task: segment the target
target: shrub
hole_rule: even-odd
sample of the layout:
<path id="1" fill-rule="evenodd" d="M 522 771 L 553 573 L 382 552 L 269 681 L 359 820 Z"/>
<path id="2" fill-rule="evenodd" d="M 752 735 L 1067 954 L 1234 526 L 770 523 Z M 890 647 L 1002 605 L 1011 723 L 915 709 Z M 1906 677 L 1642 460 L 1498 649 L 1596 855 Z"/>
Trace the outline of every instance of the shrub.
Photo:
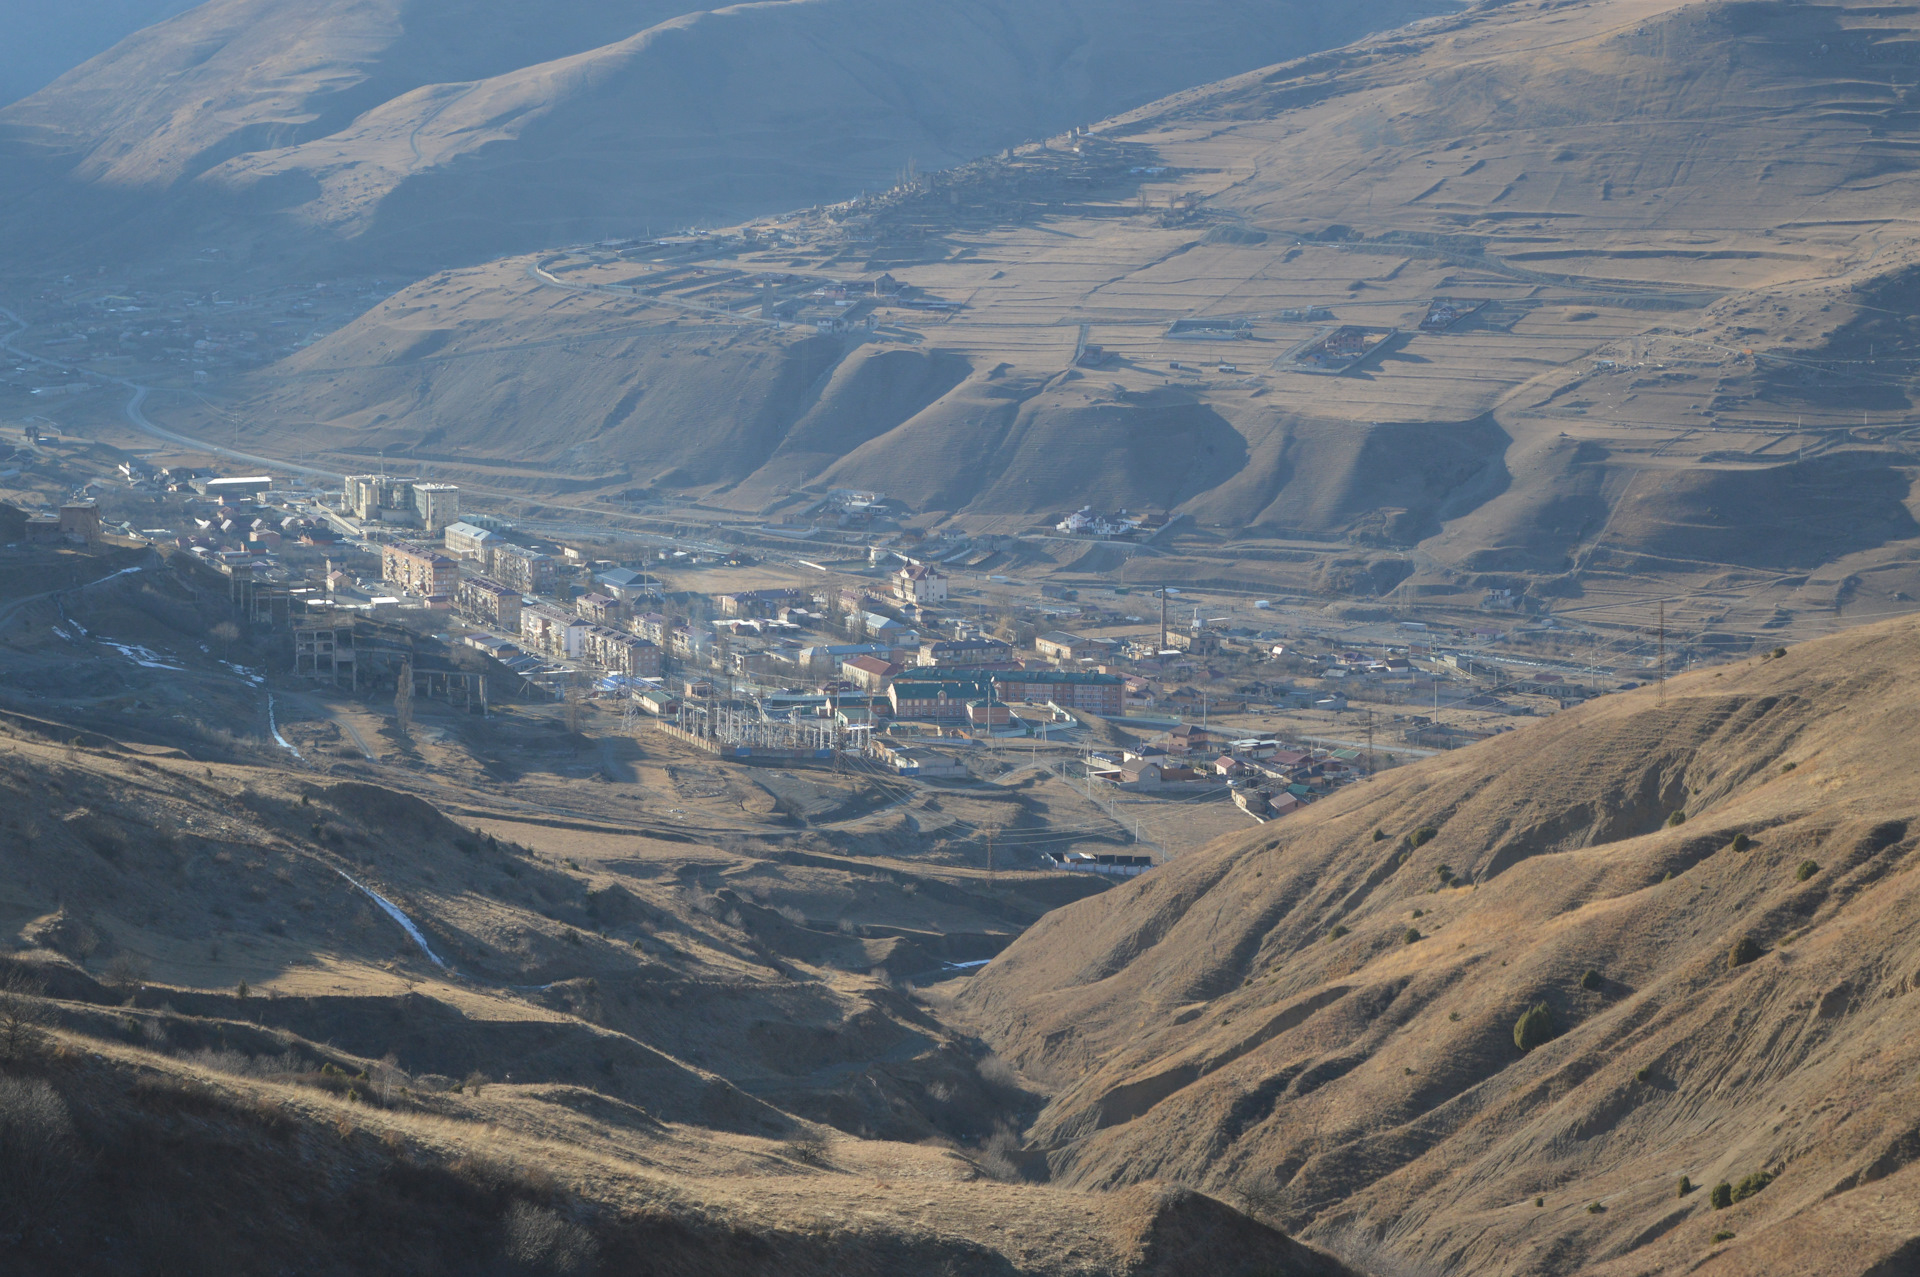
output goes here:
<path id="1" fill-rule="evenodd" d="M 1538 1003 L 1520 1016 L 1513 1031 L 1514 1044 L 1523 1052 L 1528 1052 L 1551 1041 L 1557 1034 L 1551 1009 L 1544 1003 Z"/>
<path id="2" fill-rule="evenodd" d="M 1349 934 L 1349 930 L 1346 926 L 1336 924 L 1329 933 L 1330 938 L 1337 939 L 1345 936 Z"/>
<path id="3" fill-rule="evenodd" d="M 1595 1202 L 1588 1205 L 1586 1209 L 1588 1214 L 1599 1214 L 1604 1212 L 1606 1208 L 1602 1204 Z"/>
<path id="4" fill-rule="evenodd" d="M 247 981 L 243 979 L 237 983 L 235 991 L 237 998 L 244 1000 L 250 996 L 251 990 Z"/>
<path id="5" fill-rule="evenodd" d="M 1454 873 L 1448 865 L 1442 864 L 1437 866 L 1435 872 L 1442 885 L 1451 885 L 1455 879 Z"/>
<path id="6" fill-rule="evenodd" d="M 1678 1182 L 1676 1196 L 1683 1198 L 1695 1191 L 1695 1186 L 1687 1175 L 1682 1175 Z"/>
<path id="7" fill-rule="evenodd" d="M 1371 841 L 1378 842 L 1387 840 L 1389 836 L 1383 829 L 1376 828 L 1373 832 Z"/>
<path id="8" fill-rule="evenodd" d="M 1781 770 L 1782 774 L 1791 772 L 1797 768 L 1797 762 L 1790 761 L 1782 765 Z"/>
<path id="9" fill-rule="evenodd" d="M 1424 916 L 1424 910 L 1416 908 L 1412 912 L 1411 918 L 1418 919 Z"/>
<path id="10" fill-rule="evenodd" d="M 1713 1187 L 1710 1193 L 1710 1206 L 1716 1210 L 1728 1208 L 1732 1203 L 1732 1184 L 1723 1182 Z"/>
<path id="11" fill-rule="evenodd" d="M 1423 826 L 1413 831 L 1408 840 L 1412 848 L 1418 848 L 1430 841 L 1437 835 L 1437 829 L 1430 826 Z"/>
<path id="12" fill-rule="evenodd" d="M 1605 978 L 1595 969 L 1588 969 L 1583 975 L 1580 982 L 1581 986 L 1590 991 L 1598 991 L 1603 989 L 1605 985 Z"/>
<path id="13" fill-rule="evenodd" d="M 1650 1082 L 1651 1076 L 1651 1070 L 1649 1066 L 1643 1066 L 1635 1071 L 1635 1080 L 1642 1083 Z"/>
<path id="14" fill-rule="evenodd" d="M 514 1272 L 550 1274 L 571 1274 L 590 1272 L 597 1264 L 598 1246 L 591 1233 L 580 1224 L 567 1220 L 554 1211 L 525 1201 L 517 1201 L 508 1209 L 503 1230 L 503 1254 Z"/>
<path id="15" fill-rule="evenodd" d="M 1796 871 L 1796 877 L 1798 881 L 1805 882 L 1820 871 L 1820 866 L 1814 861 L 1810 859 L 1801 862 Z"/>
<path id="16" fill-rule="evenodd" d="M 810 1134 L 802 1134 L 790 1139 L 782 1146 L 782 1153 L 790 1160 L 807 1166 L 826 1166 L 828 1159 L 828 1145 L 821 1137 Z"/>
<path id="17" fill-rule="evenodd" d="M 1762 1192 L 1773 1180 L 1774 1176 L 1767 1171 L 1756 1171 L 1745 1176 L 1732 1190 L 1731 1200 L 1737 1203 Z"/>
<path id="18" fill-rule="evenodd" d="M 1728 1231 L 1717 1231 L 1711 1236 L 1711 1241 L 1716 1244 L 1735 1239 L 1735 1233 Z"/>
<path id="19" fill-rule="evenodd" d="M 1544 1197 L 1537 1196 L 1534 1200 L 1535 1207 L 1544 1207 Z"/>
<path id="20" fill-rule="evenodd" d="M 1676 810 L 1667 818 L 1666 825 L 1669 827 L 1678 827 L 1684 824 L 1687 818 L 1684 810 Z"/>
<path id="21" fill-rule="evenodd" d="M 1784 647 L 1777 647 L 1771 652 L 1771 656 L 1775 659 L 1783 658 L 1788 650 Z"/>
<path id="22" fill-rule="evenodd" d="M 1744 833 L 1736 833 L 1730 845 L 1732 850 L 1736 852 L 1746 852 L 1752 844 L 1748 835 Z"/>
<path id="23" fill-rule="evenodd" d="M 79 1183 L 81 1152 L 65 1102 L 47 1081 L 0 1077 L 0 1238 L 12 1241 L 38 1232 Z"/>
<path id="24" fill-rule="evenodd" d="M 1416 943 L 1423 939 L 1422 934 L 1415 928 L 1409 927 L 1403 935 L 1403 942 L 1408 945 Z"/>
<path id="25" fill-rule="evenodd" d="M 1727 958 L 1728 969 L 1732 970 L 1751 963 L 1763 955 L 1763 950 L 1750 936 L 1742 936 L 1730 949 Z"/>

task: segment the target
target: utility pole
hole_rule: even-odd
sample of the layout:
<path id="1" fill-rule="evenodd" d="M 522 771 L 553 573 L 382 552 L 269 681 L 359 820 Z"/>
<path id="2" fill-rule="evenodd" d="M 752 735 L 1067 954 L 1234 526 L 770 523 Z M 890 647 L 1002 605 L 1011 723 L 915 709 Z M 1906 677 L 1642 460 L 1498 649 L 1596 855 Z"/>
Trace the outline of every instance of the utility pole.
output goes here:
<path id="1" fill-rule="evenodd" d="M 1166 650 L 1168 633 L 1167 624 L 1167 599 L 1166 590 L 1164 586 L 1159 591 L 1161 604 L 1159 648 L 1156 653 Z"/>
<path id="2" fill-rule="evenodd" d="M 995 831 L 990 827 L 986 832 L 987 864 L 987 872 L 989 891 L 991 892 L 994 888 L 993 836 Z"/>
<path id="3" fill-rule="evenodd" d="M 1374 760 L 1374 711 L 1370 709 L 1367 712 L 1367 753 L 1366 774 L 1370 779 L 1374 774 L 1375 769 Z"/>

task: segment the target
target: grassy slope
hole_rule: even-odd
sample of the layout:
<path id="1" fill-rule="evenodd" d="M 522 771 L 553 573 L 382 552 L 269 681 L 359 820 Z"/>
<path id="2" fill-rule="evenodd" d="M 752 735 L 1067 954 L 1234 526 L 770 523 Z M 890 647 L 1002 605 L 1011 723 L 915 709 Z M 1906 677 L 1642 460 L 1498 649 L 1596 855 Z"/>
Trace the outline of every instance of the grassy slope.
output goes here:
<path id="1" fill-rule="evenodd" d="M 1920 958 L 1920 887 L 1914 876 L 1909 740 L 1920 716 L 1920 626 L 1901 620 L 1596 703 L 1468 750 L 1401 769 L 1280 823 L 1188 856 L 1149 880 L 1050 915 L 967 989 L 959 1010 L 1054 1096 L 1030 1136 L 1068 1183 L 1115 1185 L 1160 1176 L 1246 1193 L 1275 1219 L 1322 1240 L 1381 1235 L 1388 1251 L 1437 1271 L 1501 1273 L 1679 1271 L 1708 1251 L 1714 1231 L 1739 1233 L 1718 1271 L 1763 1270 L 1772 1247 L 1821 1236 L 1878 1180 L 1908 1165 L 1920 1112 L 1899 1082 L 1914 1066 L 1909 1003 Z M 1885 1218 L 1856 1250 L 1818 1271 L 1867 1272 L 1920 1225 L 1892 1187 L 1871 1189 Z M 1674 1191 L 1682 1173 L 1704 1187 L 1764 1169 L 1779 1181 L 1725 1215 Z M 1544 1001 L 1561 1036 L 1524 1056 L 1511 1037 L 1520 1013 Z M 1730 970 L 1728 953 L 1745 938 L 1762 956 Z M 1421 828 L 1437 831 L 1416 850 L 1402 840 Z"/>

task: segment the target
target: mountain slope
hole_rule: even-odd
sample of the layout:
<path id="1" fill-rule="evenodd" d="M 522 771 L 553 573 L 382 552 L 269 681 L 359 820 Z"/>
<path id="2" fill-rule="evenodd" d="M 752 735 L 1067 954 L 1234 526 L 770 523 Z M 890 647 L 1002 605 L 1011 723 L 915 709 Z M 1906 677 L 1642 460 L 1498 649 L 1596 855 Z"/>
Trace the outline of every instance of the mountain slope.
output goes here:
<path id="1" fill-rule="evenodd" d="M 1905 1271 L 1920 1233 L 1914 1162 L 1920 1103 L 1902 1081 L 1916 1065 L 1910 1022 L 1920 966 L 1920 884 L 1909 743 L 1920 720 L 1920 625 L 1903 619 L 1588 705 L 1467 750 L 1397 770 L 1247 836 L 1186 856 L 1145 881 L 1051 914 L 971 983 L 960 1004 L 990 1042 L 1053 1092 L 1030 1137 L 1065 1183 L 1110 1186 L 1158 1176 L 1241 1193 L 1275 1220 L 1350 1254 L 1364 1241 L 1419 1271 L 1530 1274 L 1684 1272 L 1733 1273 Z M 1706 1189 L 1760 1173 L 1776 1177 L 1760 1194 L 1720 1212 Z M 1514 1042 L 1520 1016 L 1543 1004 L 1556 1036 L 1524 1054 Z M 1864 1212 L 1876 1220 L 1843 1255 L 1821 1245 Z M 1683 1174 L 1701 1191 L 1675 1195 Z"/>
<path id="2" fill-rule="evenodd" d="M 88 5 L 83 12 L 60 0 L 15 0 L 9 7 L 9 38 L 0 51 L 0 107 L 31 94 L 69 70 L 105 50 L 132 33 L 191 7 L 196 0 L 106 0 Z"/>
<path id="3" fill-rule="evenodd" d="M 1769 593 L 1756 615 L 1834 607 L 1849 580 L 1886 581 L 1888 597 L 1913 593 L 1916 458 L 1906 419 L 1920 337 L 1895 318 L 1914 302 L 1912 115 L 1898 77 L 1914 47 L 1906 19 L 1873 6 L 1601 0 L 1586 6 L 1487 6 L 1159 100 L 1066 144 L 973 164 L 873 198 L 755 225 L 752 236 L 574 255 L 568 275 L 539 277 L 525 258 L 427 280 L 242 388 L 236 406 L 263 448 L 320 445 L 347 460 L 411 446 L 475 465 L 464 480 L 548 491 L 656 492 L 762 511 L 795 489 L 873 488 L 961 525 L 1080 506 L 1170 508 L 1249 540 L 1341 536 L 1410 555 L 1397 600 L 1516 588 L 1548 600 L 1640 592 L 1652 578 Z M 861 285 L 887 272 L 956 310 L 880 309 L 875 332 L 825 335 L 673 302 L 672 269 L 690 252 L 713 271 Z M 1343 377 L 1302 375 L 1289 355 L 1338 323 L 1396 333 L 1375 358 Z M 1312 590 L 1308 573 L 1236 564 L 1246 589 Z M 1175 321 L 1239 319 L 1245 335 L 1169 332 Z M 1425 324 L 1434 298 L 1462 298 L 1472 312 L 1451 324 Z"/>
<path id="4" fill-rule="evenodd" d="M 1329 12 L 1317 5 L 1210 0 L 1172 15 L 1144 0 L 1048 0 L 1035 4 L 791 0 L 717 8 L 660 0 L 461 5 L 442 0 L 331 0 L 317 8 L 284 0 L 217 0 L 138 35 L 0 114 L 0 157 L 25 189 L 6 212 L 11 233 L 36 246 L 117 262 L 190 255 L 211 242 L 252 263 L 418 272 L 559 242 L 762 213 L 884 186 L 909 161 L 942 166 L 1249 68 L 1344 41 L 1434 10 L 1422 0 L 1375 0 Z"/>

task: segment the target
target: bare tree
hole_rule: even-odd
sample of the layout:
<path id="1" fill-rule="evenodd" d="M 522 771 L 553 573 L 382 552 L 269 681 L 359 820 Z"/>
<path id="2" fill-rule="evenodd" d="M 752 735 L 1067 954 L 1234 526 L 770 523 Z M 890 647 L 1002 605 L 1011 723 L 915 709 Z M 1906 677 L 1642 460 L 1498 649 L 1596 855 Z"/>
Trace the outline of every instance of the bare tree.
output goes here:
<path id="1" fill-rule="evenodd" d="M 396 726 L 403 733 L 409 731 L 413 720 L 414 681 L 411 660 L 403 662 L 400 672 L 394 702 Z"/>
<path id="2" fill-rule="evenodd" d="M 587 701 L 587 688 L 577 675 L 569 679 L 564 695 L 564 712 L 565 726 L 569 732 L 577 734 L 583 730 L 586 721 Z"/>

